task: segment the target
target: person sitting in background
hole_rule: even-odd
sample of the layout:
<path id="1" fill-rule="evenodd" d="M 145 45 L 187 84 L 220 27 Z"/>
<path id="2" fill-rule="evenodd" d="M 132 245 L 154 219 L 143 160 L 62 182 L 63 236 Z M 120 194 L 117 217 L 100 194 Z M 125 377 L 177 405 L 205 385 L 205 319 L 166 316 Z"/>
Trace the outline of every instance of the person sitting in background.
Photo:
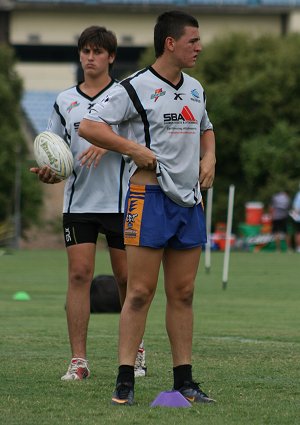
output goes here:
<path id="1" fill-rule="evenodd" d="M 290 216 L 292 217 L 294 226 L 295 234 L 295 249 L 297 253 L 300 253 L 300 185 L 299 183 L 299 188 L 293 200 L 292 207 L 292 211 L 291 209 Z"/>
<path id="2" fill-rule="evenodd" d="M 290 249 L 290 241 L 287 226 L 291 201 L 290 197 L 286 191 L 279 191 L 273 195 L 271 201 L 270 210 L 272 218 L 272 233 L 275 239 L 276 249 L 277 251 L 281 251 L 281 241 L 283 238 L 286 242 L 287 249 Z"/>

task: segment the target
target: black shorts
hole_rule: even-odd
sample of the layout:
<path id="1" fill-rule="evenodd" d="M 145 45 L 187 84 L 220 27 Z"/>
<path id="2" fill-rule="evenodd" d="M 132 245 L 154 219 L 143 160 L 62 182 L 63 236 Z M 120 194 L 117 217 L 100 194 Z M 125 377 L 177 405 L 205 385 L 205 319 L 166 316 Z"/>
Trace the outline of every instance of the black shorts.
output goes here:
<path id="1" fill-rule="evenodd" d="M 123 232 L 123 219 L 124 215 L 120 213 L 63 213 L 63 225 L 65 244 L 66 247 L 77 244 L 88 243 L 92 243 L 96 244 L 99 233 L 104 234 L 109 247 L 125 250 Z"/>
<path id="2" fill-rule="evenodd" d="M 300 222 L 293 221 L 293 227 L 295 232 L 298 233 L 300 232 Z"/>
<path id="3" fill-rule="evenodd" d="M 272 233 L 287 233 L 287 218 L 283 218 L 285 219 L 273 220 L 272 225 Z"/>

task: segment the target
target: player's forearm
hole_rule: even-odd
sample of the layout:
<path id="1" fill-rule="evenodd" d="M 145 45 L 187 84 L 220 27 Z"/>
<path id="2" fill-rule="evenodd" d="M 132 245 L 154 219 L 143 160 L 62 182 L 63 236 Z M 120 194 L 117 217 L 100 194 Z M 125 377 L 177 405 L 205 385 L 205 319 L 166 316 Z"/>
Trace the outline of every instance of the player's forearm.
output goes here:
<path id="1" fill-rule="evenodd" d="M 85 119 L 83 119 L 80 124 L 78 132 L 79 136 L 80 136 L 87 140 L 92 144 L 96 146 L 130 156 L 131 157 L 136 147 L 136 143 L 135 143 L 120 136 L 113 131 L 109 125 Z"/>
<path id="2" fill-rule="evenodd" d="M 215 138 L 213 130 L 209 130 L 204 132 L 200 139 L 201 147 L 200 176 L 199 175 L 200 186 L 202 190 L 206 190 L 211 187 L 212 187 L 214 179 L 215 173 L 216 156 L 215 155 Z"/>
<path id="3" fill-rule="evenodd" d="M 209 157 L 210 161 L 216 162 L 215 145 L 215 136 L 213 130 L 207 130 L 201 135 L 200 142 L 200 146 L 201 160 L 205 157 Z"/>
<path id="4" fill-rule="evenodd" d="M 87 140 L 91 143 L 99 147 L 126 155 L 134 161 L 138 168 L 154 170 L 156 166 L 156 157 L 152 151 L 144 146 L 142 146 L 135 142 L 120 136 L 114 132 L 109 125 L 89 120 L 83 119 L 81 122 L 79 129 L 79 135 Z"/>

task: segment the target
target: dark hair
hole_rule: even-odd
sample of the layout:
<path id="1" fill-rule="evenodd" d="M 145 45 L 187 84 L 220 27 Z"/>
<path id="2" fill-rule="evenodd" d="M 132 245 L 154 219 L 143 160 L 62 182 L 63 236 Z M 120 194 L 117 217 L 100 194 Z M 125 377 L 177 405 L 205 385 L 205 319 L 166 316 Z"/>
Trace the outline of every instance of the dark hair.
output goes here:
<path id="1" fill-rule="evenodd" d="M 171 11 L 165 12 L 158 17 L 154 30 L 154 43 L 155 53 L 156 59 L 163 54 L 164 50 L 165 41 L 167 37 L 171 37 L 177 40 L 183 35 L 185 26 L 189 26 L 198 28 L 199 26 L 198 21 L 192 16 L 184 12 L 173 10 L 175 11 Z"/>
<path id="2" fill-rule="evenodd" d="M 117 48 L 117 40 L 115 34 L 111 31 L 107 30 L 105 27 L 95 26 L 90 26 L 83 31 L 80 36 L 78 40 L 78 50 L 79 52 L 88 45 L 92 47 L 101 48 L 105 49 L 109 54 L 116 54 Z"/>

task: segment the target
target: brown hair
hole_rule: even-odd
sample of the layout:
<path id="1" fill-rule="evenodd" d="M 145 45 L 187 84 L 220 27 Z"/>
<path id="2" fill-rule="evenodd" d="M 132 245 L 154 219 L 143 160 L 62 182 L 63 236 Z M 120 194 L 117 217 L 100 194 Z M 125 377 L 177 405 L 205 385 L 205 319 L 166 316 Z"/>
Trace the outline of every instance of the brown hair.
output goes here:
<path id="1" fill-rule="evenodd" d="M 95 26 L 90 26 L 83 31 L 80 36 L 78 40 L 78 50 L 79 52 L 88 45 L 92 47 L 101 48 L 105 49 L 109 54 L 116 54 L 117 50 L 117 40 L 115 34 L 111 31 L 107 30 L 105 27 Z"/>

